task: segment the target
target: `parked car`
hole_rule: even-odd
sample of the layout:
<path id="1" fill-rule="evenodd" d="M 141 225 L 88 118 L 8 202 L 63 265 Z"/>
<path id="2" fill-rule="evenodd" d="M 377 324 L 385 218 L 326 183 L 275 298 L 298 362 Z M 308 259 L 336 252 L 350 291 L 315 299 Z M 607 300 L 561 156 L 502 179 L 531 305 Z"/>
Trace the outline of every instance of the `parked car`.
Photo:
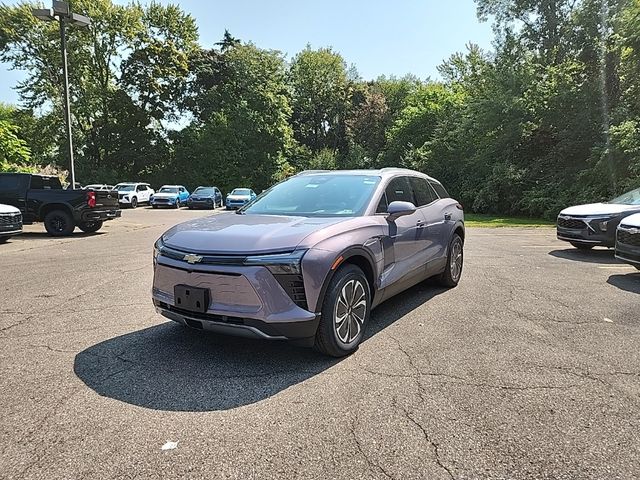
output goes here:
<path id="1" fill-rule="evenodd" d="M 316 348 L 327 355 L 342 356 L 353 352 L 362 341 L 371 309 L 392 296 L 429 277 L 435 277 L 442 286 L 455 287 L 461 278 L 465 232 L 462 206 L 448 195 L 443 186 L 435 179 L 411 170 L 388 168 L 378 170 L 304 172 L 276 185 L 238 212 L 195 219 L 175 226 L 163 234 L 154 245 L 154 276 L 152 294 L 157 312 L 185 326 L 228 334 L 267 339 L 287 339 Z"/>
<path id="2" fill-rule="evenodd" d="M 616 229 L 622 219 L 632 214 L 640 212 L 640 187 L 613 199 L 608 202 L 574 206 L 561 211 L 557 219 L 557 238 L 570 243 L 575 247 L 581 249 L 590 249 L 596 246 L 612 247 L 615 245 Z"/>
<path id="3" fill-rule="evenodd" d="M 84 187 L 85 191 L 90 189 L 98 191 L 110 191 L 114 189 L 114 185 L 100 184 L 91 184 Z"/>
<path id="4" fill-rule="evenodd" d="M 226 209 L 236 209 L 241 207 L 256 198 L 256 195 L 254 191 L 248 188 L 235 188 L 232 192 L 227 195 L 226 202 Z"/>
<path id="5" fill-rule="evenodd" d="M 623 218 L 617 228 L 615 251 L 615 256 L 620 260 L 634 266 L 640 271 L 640 213 Z"/>
<path id="6" fill-rule="evenodd" d="M 22 233 L 22 215 L 19 209 L 9 205 L 0 204 L 0 243 L 4 243 L 12 236 Z"/>
<path id="7" fill-rule="evenodd" d="M 215 208 L 223 206 L 223 197 L 221 192 L 217 187 L 211 186 L 198 186 L 187 200 L 187 205 L 190 209 L 197 208 Z"/>
<path id="8" fill-rule="evenodd" d="M 59 177 L 14 173 L 2 173 L 0 177 L 0 203 L 11 205 L 19 209 L 22 214 L 23 223 L 28 224 L 36 222 L 43 222 L 48 233 L 53 236 L 62 236 L 71 234 L 76 226 L 85 232 L 97 232 L 102 226 L 104 221 L 111 220 L 120 216 L 121 212 L 118 206 L 117 196 L 110 192 L 106 191 L 63 189 Z"/>
<path id="9" fill-rule="evenodd" d="M 164 185 L 157 192 L 153 194 L 150 200 L 150 205 L 154 208 L 161 206 L 169 206 L 175 208 L 180 208 L 181 205 L 186 203 L 189 197 L 189 193 L 185 187 L 180 185 Z"/>
<path id="10" fill-rule="evenodd" d="M 151 197 L 155 192 L 148 183 L 136 183 L 126 182 L 124 183 L 118 183 L 114 188 L 118 193 L 118 200 L 121 206 L 129 205 L 131 208 L 135 208 L 140 204 L 150 202 Z"/>

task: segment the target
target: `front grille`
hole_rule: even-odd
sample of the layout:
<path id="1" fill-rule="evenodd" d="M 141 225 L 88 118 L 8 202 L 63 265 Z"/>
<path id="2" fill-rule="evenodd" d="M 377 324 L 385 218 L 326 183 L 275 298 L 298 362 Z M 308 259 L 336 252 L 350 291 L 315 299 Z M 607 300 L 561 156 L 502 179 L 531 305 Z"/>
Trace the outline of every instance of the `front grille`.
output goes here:
<path id="1" fill-rule="evenodd" d="M 170 199 L 164 198 L 155 198 L 153 199 L 155 203 L 169 203 L 170 201 Z"/>
<path id="2" fill-rule="evenodd" d="M 308 308 L 302 275 L 290 274 L 285 274 L 281 275 L 274 275 L 275 278 L 295 304 L 306 310 Z"/>
<path id="3" fill-rule="evenodd" d="M 570 229 L 581 230 L 587 227 L 584 221 L 570 218 L 558 217 L 557 222 L 558 227 Z"/>
<path id="4" fill-rule="evenodd" d="M 640 247 L 640 233 L 632 233 L 622 229 L 618 229 L 617 234 L 617 242 L 622 244 Z"/>
<path id="5" fill-rule="evenodd" d="M 12 225 L 21 224 L 22 222 L 22 214 L 20 213 L 17 213 L 13 214 L 0 214 L 0 225 Z"/>

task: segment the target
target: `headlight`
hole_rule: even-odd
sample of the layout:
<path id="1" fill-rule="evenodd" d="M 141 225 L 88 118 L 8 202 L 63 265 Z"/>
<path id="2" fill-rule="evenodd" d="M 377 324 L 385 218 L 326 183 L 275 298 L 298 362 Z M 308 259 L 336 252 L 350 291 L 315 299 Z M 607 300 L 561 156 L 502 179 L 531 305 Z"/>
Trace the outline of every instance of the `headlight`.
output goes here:
<path id="1" fill-rule="evenodd" d="M 306 250 L 297 250 L 293 252 L 282 254 L 275 254 L 252 256 L 247 257 L 244 261 L 244 264 L 250 266 L 263 266 L 267 268 L 274 274 L 301 274 L 301 262 L 302 258 L 306 252 Z"/>
<path id="2" fill-rule="evenodd" d="M 590 222 L 590 225 L 594 231 L 599 232 L 607 232 L 608 227 L 609 223 L 614 219 L 611 217 L 605 217 L 603 218 L 599 218 L 595 219 Z"/>
<path id="3" fill-rule="evenodd" d="M 164 245 L 161 236 L 155 243 L 153 247 L 153 263 L 154 267 L 156 265 L 158 256 L 161 254 L 162 248 Z"/>

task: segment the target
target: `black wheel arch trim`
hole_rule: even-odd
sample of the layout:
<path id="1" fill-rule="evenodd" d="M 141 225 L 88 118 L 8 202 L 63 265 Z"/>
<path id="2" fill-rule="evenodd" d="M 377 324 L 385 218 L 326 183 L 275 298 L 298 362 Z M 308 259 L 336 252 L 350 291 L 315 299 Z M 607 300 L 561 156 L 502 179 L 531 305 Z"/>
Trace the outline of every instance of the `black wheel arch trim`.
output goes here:
<path id="1" fill-rule="evenodd" d="M 41 205 L 38 211 L 38 217 L 40 221 L 44 221 L 44 217 L 49 213 L 56 210 L 62 210 L 69 214 L 75 222 L 74 213 L 74 208 L 70 204 L 63 202 L 56 202 L 54 203 L 48 203 Z"/>
<path id="2" fill-rule="evenodd" d="M 371 292 L 371 301 L 373 302 L 376 291 L 376 286 L 375 284 L 377 276 L 376 267 L 376 263 L 373 254 L 363 246 L 351 246 L 337 254 L 334 261 L 338 259 L 342 256 L 343 259 L 338 266 L 338 267 L 348 261 L 348 259 L 357 256 L 364 257 L 368 263 L 372 273 L 372 281 L 370 286 Z M 314 311 L 317 314 L 321 313 L 323 303 L 329 285 L 337 269 L 337 268 L 328 271 L 323 282 Z"/>

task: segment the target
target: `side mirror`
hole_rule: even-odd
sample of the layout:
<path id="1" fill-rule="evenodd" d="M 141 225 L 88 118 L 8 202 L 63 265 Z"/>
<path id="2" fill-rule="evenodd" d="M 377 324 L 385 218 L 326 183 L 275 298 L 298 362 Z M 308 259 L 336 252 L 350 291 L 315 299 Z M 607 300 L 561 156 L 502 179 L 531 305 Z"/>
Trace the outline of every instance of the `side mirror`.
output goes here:
<path id="1" fill-rule="evenodd" d="M 389 204 L 387 210 L 388 216 L 388 220 L 393 221 L 400 217 L 413 214 L 417 210 L 414 204 L 410 202 L 400 201 L 394 201 Z"/>

